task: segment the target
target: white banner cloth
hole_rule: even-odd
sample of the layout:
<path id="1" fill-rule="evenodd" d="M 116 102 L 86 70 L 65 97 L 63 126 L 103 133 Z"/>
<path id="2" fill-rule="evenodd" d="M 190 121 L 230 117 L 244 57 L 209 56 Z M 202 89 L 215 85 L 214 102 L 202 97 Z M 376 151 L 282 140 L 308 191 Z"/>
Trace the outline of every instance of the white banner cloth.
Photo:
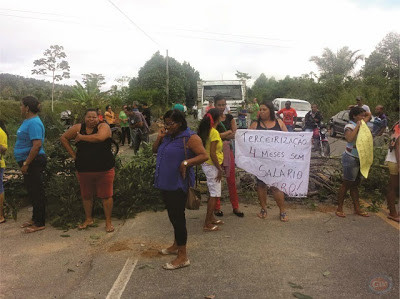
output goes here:
<path id="1" fill-rule="evenodd" d="M 235 160 L 237 166 L 254 175 L 260 180 L 270 186 L 274 186 L 291 197 L 306 197 L 308 192 L 309 173 L 310 167 L 312 132 L 287 132 L 267 130 L 243 130 L 241 129 L 236 131 L 235 140 Z"/>

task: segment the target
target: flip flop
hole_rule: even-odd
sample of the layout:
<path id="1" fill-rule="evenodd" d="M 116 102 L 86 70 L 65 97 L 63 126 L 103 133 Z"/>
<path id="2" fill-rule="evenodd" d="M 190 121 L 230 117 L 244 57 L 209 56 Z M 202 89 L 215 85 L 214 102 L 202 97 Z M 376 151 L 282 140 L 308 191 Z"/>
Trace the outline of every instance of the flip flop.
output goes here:
<path id="1" fill-rule="evenodd" d="M 19 227 L 24 228 L 29 227 L 33 225 L 33 222 L 29 221 L 25 222 Z"/>
<path id="2" fill-rule="evenodd" d="M 24 229 L 24 233 L 32 233 L 37 231 L 44 230 L 45 228 L 45 226 L 39 227 L 33 225 L 29 227 L 27 227 Z"/>
<path id="3" fill-rule="evenodd" d="M 203 227 L 203 231 L 206 232 L 218 231 L 219 229 L 220 228 L 216 225 L 212 226 L 211 228 L 205 227 Z"/>
<path id="4" fill-rule="evenodd" d="M 289 220 L 287 216 L 287 213 L 286 212 L 282 212 L 281 214 L 280 212 L 280 221 L 284 222 L 288 222 Z"/>
<path id="5" fill-rule="evenodd" d="M 114 232 L 115 229 L 113 225 L 111 225 L 108 229 L 106 226 L 106 232 L 109 233 Z"/>
<path id="6" fill-rule="evenodd" d="M 159 252 L 160 254 L 165 255 L 176 255 L 178 254 L 178 250 L 170 251 L 166 249 L 161 249 Z"/>
<path id="7" fill-rule="evenodd" d="M 389 215 L 388 214 L 387 218 L 397 222 L 399 222 L 400 218 L 399 216 L 396 217 Z"/>
<path id="8" fill-rule="evenodd" d="M 347 217 L 346 216 L 344 212 L 337 211 L 335 212 L 336 216 L 343 218 Z"/>
<path id="9" fill-rule="evenodd" d="M 221 225 L 225 223 L 221 220 L 216 220 L 212 222 L 212 224 L 219 225 Z"/>
<path id="10" fill-rule="evenodd" d="M 265 219 L 267 216 L 267 211 L 263 209 L 262 210 L 261 208 L 260 213 L 257 214 L 258 217 L 262 219 Z"/>
<path id="11" fill-rule="evenodd" d="M 78 229 L 81 230 L 87 229 L 87 227 L 91 227 L 94 223 L 94 221 L 91 222 L 86 224 L 85 223 L 85 222 L 79 225 L 78 224 Z"/>
<path id="12" fill-rule="evenodd" d="M 370 217 L 370 216 L 367 212 L 363 211 L 362 212 L 356 213 L 354 214 L 364 217 Z"/>
<path id="13" fill-rule="evenodd" d="M 184 263 L 180 264 L 175 266 L 170 263 L 165 263 L 167 264 L 163 265 L 163 269 L 168 270 L 174 270 L 186 267 L 190 265 L 190 262 L 188 258 Z"/>

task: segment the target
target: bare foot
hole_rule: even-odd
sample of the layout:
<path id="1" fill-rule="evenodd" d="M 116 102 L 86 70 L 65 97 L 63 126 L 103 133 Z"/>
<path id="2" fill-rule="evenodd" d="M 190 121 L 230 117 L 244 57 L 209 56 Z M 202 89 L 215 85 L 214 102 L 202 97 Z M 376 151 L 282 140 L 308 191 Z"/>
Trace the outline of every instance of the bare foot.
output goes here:
<path id="1" fill-rule="evenodd" d="M 115 230 L 114 226 L 110 223 L 108 224 L 106 224 L 106 232 L 109 233 L 113 232 Z"/>
<path id="2" fill-rule="evenodd" d="M 25 233 L 31 233 L 45 229 L 45 226 L 37 227 L 39 226 L 31 225 L 33 226 L 26 227 L 24 230 Z"/>
<path id="3" fill-rule="evenodd" d="M 94 220 L 92 219 L 86 219 L 83 224 L 78 225 L 78 228 L 82 230 L 82 229 L 86 229 L 89 225 L 90 226 L 94 224 Z"/>
<path id="4" fill-rule="evenodd" d="M 29 221 L 24 222 L 21 226 L 21 228 L 25 228 L 33 225 L 35 223 L 31 220 Z"/>

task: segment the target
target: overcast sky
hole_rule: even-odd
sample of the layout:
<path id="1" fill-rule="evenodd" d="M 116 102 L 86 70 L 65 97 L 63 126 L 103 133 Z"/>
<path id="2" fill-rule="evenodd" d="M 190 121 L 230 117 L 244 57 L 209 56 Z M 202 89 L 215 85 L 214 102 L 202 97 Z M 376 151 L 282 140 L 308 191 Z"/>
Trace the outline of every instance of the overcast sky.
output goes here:
<path id="1" fill-rule="evenodd" d="M 71 84 L 76 80 L 81 80 L 83 73 L 100 73 L 106 76 L 107 85 L 116 84 L 114 80 L 122 76 L 137 76 L 138 70 L 158 49 L 163 56 L 168 48 L 169 55 L 181 62 L 188 61 L 200 74 L 203 80 L 234 79 L 235 70 L 249 73 L 255 80 L 261 73 L 281 79 L 287 75 L 296 76 L 318 70 L 308 59 L 314 55 L 321 55 L 325 46 L 335 51 L 344 46 L 368 56 L 382 39 L 391 31 L 400 32 L 400 0 L 341 0 L 329 1 L 317 0 L 231 1 L 206 0 L 196 1 L 164 0 L 67 0 L 0 0 L 0 73 L 8 73 L 49 80 L 49 77 L 30 75 L 34 60 L 42 57 L 43 51 L 53 44 L 63 45 L 71 68 L 71 79 L 61 82 Z"/>

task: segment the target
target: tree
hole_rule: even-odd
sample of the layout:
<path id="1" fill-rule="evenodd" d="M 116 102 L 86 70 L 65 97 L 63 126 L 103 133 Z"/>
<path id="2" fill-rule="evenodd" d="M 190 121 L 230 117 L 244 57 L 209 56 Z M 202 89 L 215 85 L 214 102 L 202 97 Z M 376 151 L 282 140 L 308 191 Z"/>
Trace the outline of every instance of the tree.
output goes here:
<path id="1" fill-rule="evenodd" d="M 321 74 L 319 80 L 333 80 L 338 83 L 343 83 L 346 77 L 350 75 L 351 71 L 353 71 L 357 62 L 364 59 L 363 55 L 357 53 L 361 50 L 351 51 L 347 46 L 342 48 L 335 53 L 331 50 L 329 48 L 325 48 L 321 57 L 315 56 L 310 57 L 310 61 L 316 64 Z"/>
<path id="2" fill-rule="evenodd" d="M 52 90 L 51 97 L 52 105 L 51 103 L 52 113 L 54 110 L 54 81 L 60 81 L 65 78 L 70 78 L 70 71 L 69 73 L 70 68 L 68 62 L 61 59 L 66 58 L 66 53 L 62 51 L 65 49 L 61 46 L 55 45 L 51 45 L 49 50 L 48 48 L 44 53 L 45 58 L 41 58 L 34 61 L 34 65 L 35 69 L 32 70 L 32 74 L 45 75 L 48 71 L 51 72 L 52 78 Z"/>
<path id="3" fill-rule="evenodd" d="M 76 86 L 73 87 L 74 89 L 76 100 L 82 104 L 82 106 L 93 108 L 97 108 L 99 106 L 100 100 L 104 99 L 107 92 L 101 92 L 100 87 L 105 84 L 105 77 L 101 74 L 97 74 L 92 73 L 88 74 L 83 74 L 83 85 L 76 80 Z"/>
<path id="4" fill-rule="evenodd" d="M 235 76 L 239 79 L 244 80 L 248 80 L 252 78 L 248 73 L 241 72 L 237 70 L 236 69 L 236 73 Z"/>

